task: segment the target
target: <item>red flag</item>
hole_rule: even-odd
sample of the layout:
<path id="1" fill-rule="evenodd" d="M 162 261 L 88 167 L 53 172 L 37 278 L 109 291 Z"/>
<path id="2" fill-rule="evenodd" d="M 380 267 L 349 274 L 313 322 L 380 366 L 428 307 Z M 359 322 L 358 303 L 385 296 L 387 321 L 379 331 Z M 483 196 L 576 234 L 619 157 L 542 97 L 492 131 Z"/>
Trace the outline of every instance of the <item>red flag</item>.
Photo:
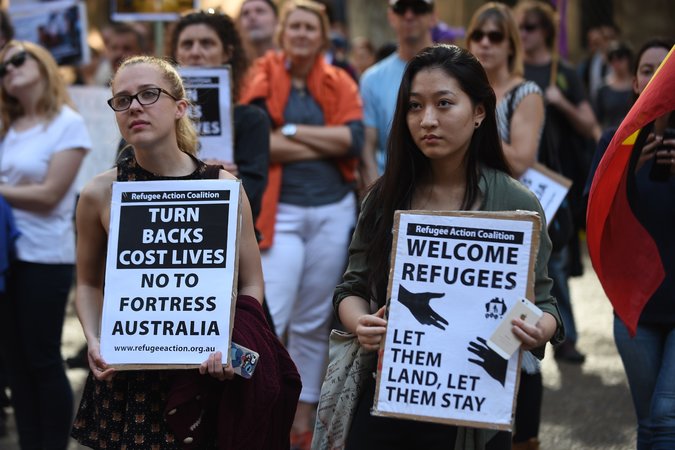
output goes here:
<path id="1" fill-rule="evenodd" d="M 598 277 L 616 313 L 634 337 L 640 315 L 645 305 L 663 281 L 665 272 L 657 247 L 652 237 L 635 216 L 628 202 L 626 189 L 629 161 L 639 130 L 655 119 L 675 109 L 675 59 L 673 47 L 651 80 L 619 127 L 608 147 L 597 169 L 590 191 L 587 218 L 587 239 L 590 257 Z"/>

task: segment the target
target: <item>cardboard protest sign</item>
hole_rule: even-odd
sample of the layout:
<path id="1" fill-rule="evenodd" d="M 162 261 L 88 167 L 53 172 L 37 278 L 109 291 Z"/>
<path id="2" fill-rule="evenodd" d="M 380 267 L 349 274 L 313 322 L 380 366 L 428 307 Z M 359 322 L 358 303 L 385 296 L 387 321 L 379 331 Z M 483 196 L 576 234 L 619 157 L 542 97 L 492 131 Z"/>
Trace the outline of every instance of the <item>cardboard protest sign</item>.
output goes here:
<path id="1" fill-rule="evenodd" d="M 117 182 L 113 184 L 101 333 L 101 355 L 111 366 L 123 369 L 197 366 L 215 351 L 229 352 L 236 294 L 238 238 L 241 182 L 232 180 L 187 180 L 175 181 Z"/>
<path id="2" fill-rule="evenodd" d="M 137 0 L 110 0 L 111 21 L 171 21 L 178 20 L 181 14 L 190 10 L 199 8 L 199 0 L 155 0 L 151 1 Z"/>
<path id="3" fill-rule="evenodd" d="M 95 86 L 69 86 L 68 91 L 79 112 L 81 113 L 90 136 L 92 137 L 92 147 L 85 157 L 76 177 L 75 184 L 76 188 L 79 192 L 86 183 L 98 174 L 107 170 L 114 166 L 121 137 L 119 130 L 115 123 L 115 112 L 105 103 L 111 96 L 111 91 L 109 87 Z"/>
<path id="4" fill-rule="evenodd" d="M 547 224 L 550 225 L 558 209 L 565 198 L 572 184 L 571 180 L 549 169 L 545 166 L 539 163 L 535 163 L 535 165 L 529 168 L 521 177 L 519 181 L 535 194 L 543 208 Z"/>
<path id="5" fill-rule="evenodd" d="M 397 211 L 395 216 L 391 268 L 388 291 L 388 326 L 380 355 L 373 414 L 379 415 L 484 428 L 510 430 L 512 422 L 519 371 L 519 351 L 506 361 L 487 346 L 487 341 L 507 311 L 520 297 L 533 298 L 534 264 L 541 224 L 538 214 L 530 212 L 455 212 Z"/>
<path id="6" fill-rule="evenodd" d="M 12 1 L 9 12 L 15 31 L 15 39 L 29 41 L 41 45 L 49 51 L 59 65 L 90 63 L 90 51 L 87 42 L 86 30 L 88 30 L 86 4 L 75 0 L 61 0 L 45 3 L 24 1 L 20 2 Z"/>
<path id="7" fill-rule="evenodd" d="M 231 93 L 231 75 L 230 66 L 212 68 L 182 67 L 179 71 L 185 85 L 187 96 L 191 103 L 190 116 L 195 124 L 200 137 L 199 159 L 216 159 L 228 162 L 233 162 L 233 126 L 232 122 L 233 112 Z"/>

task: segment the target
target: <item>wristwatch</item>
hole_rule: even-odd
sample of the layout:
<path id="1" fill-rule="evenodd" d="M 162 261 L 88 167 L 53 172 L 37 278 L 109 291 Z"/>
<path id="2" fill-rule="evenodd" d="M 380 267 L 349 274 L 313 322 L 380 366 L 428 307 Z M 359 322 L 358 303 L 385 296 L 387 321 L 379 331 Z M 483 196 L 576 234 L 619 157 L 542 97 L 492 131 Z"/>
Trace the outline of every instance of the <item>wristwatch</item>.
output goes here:
<path id="1" fill-rule="evenodd" d="M 294 124 L 286 124 L 281 127 L 281 134 L 286 137 L 290 138 L 296 135 L 297 131 L 297 126 Z"/>

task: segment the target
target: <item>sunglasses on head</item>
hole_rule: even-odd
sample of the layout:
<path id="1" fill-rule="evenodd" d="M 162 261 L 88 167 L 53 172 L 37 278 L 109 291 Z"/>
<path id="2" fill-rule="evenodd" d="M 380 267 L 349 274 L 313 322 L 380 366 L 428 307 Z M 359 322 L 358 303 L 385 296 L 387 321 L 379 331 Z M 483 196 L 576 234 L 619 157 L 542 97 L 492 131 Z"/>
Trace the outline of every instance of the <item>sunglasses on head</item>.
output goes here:
<path id="1" fill-rule="evenodd" d="M 416 15 L 421 15 L 431 13 L 432 9 L 431 5 L 423 1 L 415 1 L 413 2 L 397 2 L 392 6 L 392 10 L 395 14 L 400 15 L 404 15 L 409 8 Z"/>
<path id="2" fill-rule="evenodd" d="M 484 32 L 478 29 L 472 32 L 470 36 L 470 40 L 474 42 L 481 42 L 486 35 L 491 44 L 498 44 L 502 42 L 505 38 L 505 34 L 500 31 L 494 31 Z"/>
<path id="3" fill-rule="evenodd" d="M 23 65 L 26 60 L 27 52 L 23 51 L 17 53 L 10 58 L 5 62 L 0 65 L 0 78 L 3 78 L 7 73 L 7 66 L 11 65 L 17 68 Z"/>
<path id="4" fill-rule="evenodd" d="M 519 26 L 519 29 L 522 31 L 528 32 L 532 32 L 538 29 L 539 27 L 539 25 L 538 24 L 528 23 L 524 23 Z"/>

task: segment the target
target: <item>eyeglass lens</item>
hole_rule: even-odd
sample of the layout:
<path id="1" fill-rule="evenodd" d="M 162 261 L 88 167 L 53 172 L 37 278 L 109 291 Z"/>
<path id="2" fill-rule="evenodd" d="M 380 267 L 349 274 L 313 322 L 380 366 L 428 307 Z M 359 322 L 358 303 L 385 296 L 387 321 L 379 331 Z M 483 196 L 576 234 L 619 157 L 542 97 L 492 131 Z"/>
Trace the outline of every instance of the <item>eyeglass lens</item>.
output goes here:
<path id="1" fill-rule="evenodd" d="M 27 55 L 26 51 L 23 51 L 16 54 L 4 63 L 0 64 L 0 78 L 4 77 L 7 73 L 7 66 L 11 65 L 17 68 L 23 65 L 26 59 Z"/>
<path id="2" fill-rule="evenodd" d="M 471 41 L 478 42 L 482 41 L 485 36 L 487 36 L 489 41 L 494 44 L 500 43 L 504 40 L 505 36 L 501 31 L 494 31 L 484 32 L 481 30 L 474 30 L 470 36 Z"/>
<path id="3" fill-rule="evenodd" d="M 419 15 L 426 14 L 431 12 L 431 6 L 427 3 L 423 1 L 414 1 L 412 2 L 398 2 L 392 6 L 393 12 L 398 15 L 404 15 L 406 11 L 410 9 L 415 15 Z"/>
<path id="4" fill-rule="evenodd" d="M 115 96 L 108 100 L 109 105 L 116 111 L 122 111 L 128 109 L 135 98 L 141 105 L 146 106 L 157 102 L 163 90 L 160 88 L 149 88 L 141 91 L 133 95 L 121 95 Z"/>

